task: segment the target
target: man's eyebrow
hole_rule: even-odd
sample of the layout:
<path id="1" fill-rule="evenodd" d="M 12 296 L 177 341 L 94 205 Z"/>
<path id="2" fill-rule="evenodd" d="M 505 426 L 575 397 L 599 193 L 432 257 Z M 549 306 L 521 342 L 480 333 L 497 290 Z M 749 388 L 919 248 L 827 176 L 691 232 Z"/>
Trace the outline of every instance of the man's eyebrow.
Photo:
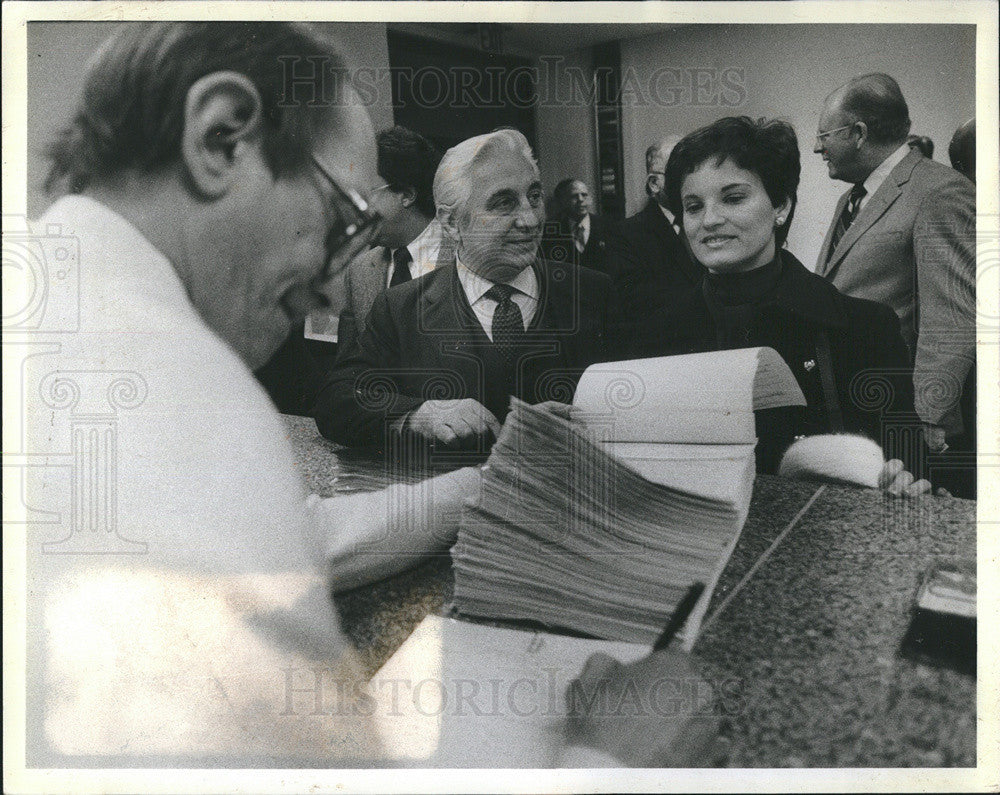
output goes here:
<path id="1" fill-rule="evenodd" d="M 512 197 L 516 198 L 516 191 L 509 188 L 503 188 L 490 195 L 488 202 L 489 203 L 502 199 L 506 199 Z"/>

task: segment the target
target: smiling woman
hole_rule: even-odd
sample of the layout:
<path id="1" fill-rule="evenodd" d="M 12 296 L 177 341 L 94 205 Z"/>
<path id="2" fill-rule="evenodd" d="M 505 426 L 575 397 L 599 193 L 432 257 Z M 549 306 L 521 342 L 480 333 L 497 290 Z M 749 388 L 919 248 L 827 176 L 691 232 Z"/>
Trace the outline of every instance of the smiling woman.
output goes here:
<path id="1" fill-rule="evenodd" d="M 679 309 L 666 313 L 667 296 L 651 293 L 637 313 L 634 353 L 645 356 L 763 346 L 772 347 L 782 355 L 800 384 L 808 404 L 804 410 L 758 412 L 758 470 L 776 472 L 781 457 L 795 437 L 848 431 L 880 441 L 888 458 L 901 456 L 892 435 L 883 433 L 882 412 L 912 410 L 912 388 L 908 374 L 908 357 L 894 312 L 882 304 L 846 297 L 782 248 L 794 213 L 800 166 L 796 133 L 788 123 L 730 117 L 693 132 L 676 145 L 665 168 L 669 208 L 681 219 L 693 254 L 708 270 L 703 283 L 669 304 Z M 876 405 L 857 398 L 872 379 L 888 380 L 888 399 Z"/>

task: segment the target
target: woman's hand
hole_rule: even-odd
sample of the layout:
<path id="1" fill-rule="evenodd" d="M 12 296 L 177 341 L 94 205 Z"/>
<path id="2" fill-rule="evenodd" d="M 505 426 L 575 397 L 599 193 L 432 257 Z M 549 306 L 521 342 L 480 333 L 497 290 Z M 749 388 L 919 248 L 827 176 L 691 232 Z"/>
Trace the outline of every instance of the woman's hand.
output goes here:
<path id="1" fill-rule="evenodd" d="M 879 488 L 894 496 L 913 498 L 932 491 L 932 484 L 926 479 L 915 480 L 913 475 L 905 469 L 902 461 L 898 459 L 891 459 L 884 464 L 879 475 Z M 933 490 L 936 496 L 952 496 L 944 487 Z"/>

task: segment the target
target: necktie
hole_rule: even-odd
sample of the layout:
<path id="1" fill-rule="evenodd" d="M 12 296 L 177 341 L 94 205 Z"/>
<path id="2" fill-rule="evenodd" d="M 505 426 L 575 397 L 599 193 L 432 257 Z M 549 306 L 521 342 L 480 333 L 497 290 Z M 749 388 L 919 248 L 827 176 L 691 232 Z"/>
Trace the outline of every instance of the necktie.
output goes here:
<path id="1" fill-rule="evenodd" d="M 389 286 L 390 288 L 408 281 L 412 278 L 409 268 L 412 258 L 407 247 L 403 246 L 394 250 L 392 256 L 394 267 Z"/>
<path id="2" fill-rule="evenodd" d="M 586 232 L 582 222 L 579 222 L 574 229 L 574 239 L 576 248 L 579 253 L 583 253 L 587 243 Z"/>
<path id="3" fill-rule="evenodd" d="M 855 184 L 851 191 L 849 199 L 840 215 L 832 237 L 827 259 L 830 259 L 838 244 L 857 216 L 861 202 L 867 192 L 862 184 Z"/>
<path id="4" fill-rule="evenodd" d="M 495 284 L 484 294 L 497 303 L 492 320 L 492 333 L 493 343 L 504 359 L 508 367 L 512 365 L 516 359 L 518 343 L 523 337 L 525 332 L 523 318 L 521 310 L 511 297 L 516 289 L 507 284 Z"/>

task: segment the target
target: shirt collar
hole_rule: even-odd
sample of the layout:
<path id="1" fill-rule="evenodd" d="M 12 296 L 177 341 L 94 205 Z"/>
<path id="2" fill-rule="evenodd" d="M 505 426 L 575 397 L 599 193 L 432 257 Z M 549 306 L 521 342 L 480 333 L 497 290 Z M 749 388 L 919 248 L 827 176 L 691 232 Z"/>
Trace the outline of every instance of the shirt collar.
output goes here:
<path id="1" fill-rule="evenodd" d="M 910 152 L 910 148 L 908 144 L 904 142 L 901 146 L 887 157 L 868 177 L 863 184 L 866 191 L 866 198 L 872 196 L 883 183 L 891 172 Z"/>
<path id="2" fill-rule="evenodd" d="M 675 219 L 672 213 L 668 209 L 657 202 L 654 202 L 658 208 L 671 225 L 671 226 L 675 226 Z"/>
<path id="3" fill-rule="evenodd" d="M 493 287 L 494 283 L 471 271 L 462 263 L 460 258 L 456 255 L 456 262 L 458 278 L 468 299 L 470 306 L 478 301 Z M 537 278 L 533 267 L 529 265 L 506 283 L 535 300 L 539 299 L 539 287 Z"/>
<path id="4" fill-rule="evenodd" d="M 419 235 L 406 246 L 414 263 L 416 264 L 418 271 L 422 271 L 426 265 L 433 268 L 437 261 L 441 244 L 443 231 L 441 226 L 435 217 Z"/>

